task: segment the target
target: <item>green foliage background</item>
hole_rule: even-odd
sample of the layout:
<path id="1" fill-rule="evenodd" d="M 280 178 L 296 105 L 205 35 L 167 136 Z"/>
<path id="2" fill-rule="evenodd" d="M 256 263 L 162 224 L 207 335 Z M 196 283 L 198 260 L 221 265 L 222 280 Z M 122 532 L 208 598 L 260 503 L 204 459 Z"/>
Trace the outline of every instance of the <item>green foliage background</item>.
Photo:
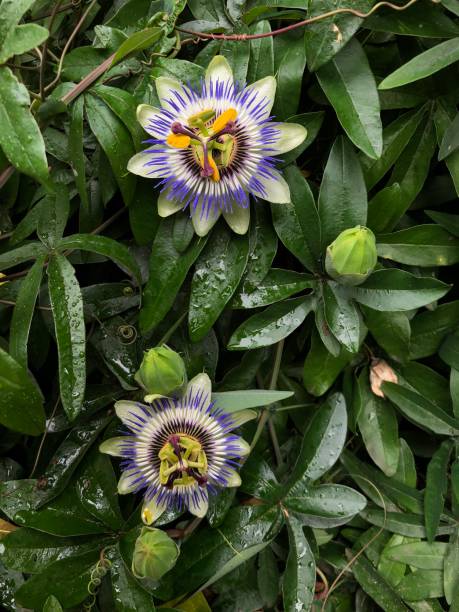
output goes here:
<path id="1" fill-rule="evenodd" d="M 0 601 L 3 609 L 145 611 L 164 604 L 169 609 L 224 612 L 260 610 L 397 611 L 459 611 L 459 311 L 454 266 L 459 262 L 459 216 L 456 211 L 459 189 L 459 0 L 419 0 L 377 8 L 369 18 L 342 12 L 279 35 L 251 40 L 206 40 L 175 30 L 176 26 L 196 32 L 260 34 L 336 9 L 372 10 L 373 0 L 91 0 L 2 0 L 0 7 L 0 270 L 6 275 L 0 289 Z M 134 115 L 138 103 L 158 104 L 153 80 L 162 75 L 197 83 L 217 52 L 227 57 L 239 82 L 251 82 L 273 73 L 279 82 L 273 113 L 278 120 L 304 124 L 309 134 L 303 145 L 283 156 L 281 165 L 292 194 L 291 204 L 252 203 L 251 228 L 246 236 L 236 236 L 220 221 L 206 238 L 195 237 L 187 211 L 162 220 L 157 216 L 155 183 L 127 173 L 126 164 L 146 138 Z M 112 408 L 115 399 L 139 397 L 134 375 L 145 350 L 165 340 L 184 357 L 189 377 L 206 370 L 223 400 L 236 410 L 251 401 L 244 389 L 270 389 L 256 407 L 266 425 L 241 473 L 242 487 L 213 498 L 207 519 L 195 526 L 187 513 L 167 512 L 158 523 L 181 544 L 178 562 L 159 582 L 139 580 L 131 574 L 132 546 L 141 529 L 138 497 L 116 497 L 117 463 L 97 452 L 99 442 L 119 430 Z M 325 249 L 343 229 L 365 224 L 377 235 L 378 267 L 362 285 L 344 288 L 324 274 Z M 368 374 L 380 358 L 390 365 L 399 381 L 383 383 L 384 398 L 372 393 Z M 244 438 L 253 438 L 257 423 L 243 426 Z M 102 583 L 91 582 L 96 567 Z"/>

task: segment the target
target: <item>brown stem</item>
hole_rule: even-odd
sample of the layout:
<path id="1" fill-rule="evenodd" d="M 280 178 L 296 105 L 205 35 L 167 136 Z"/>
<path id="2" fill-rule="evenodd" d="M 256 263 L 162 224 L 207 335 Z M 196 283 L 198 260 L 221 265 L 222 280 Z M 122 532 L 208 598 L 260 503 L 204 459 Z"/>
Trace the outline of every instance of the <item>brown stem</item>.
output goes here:
<path id="1" fill-rule="evenodd" d="M 403 11 L 415 4 L 419 0 L 410 0 L 404 5 L 400 6 L 384 0 L 375 4 L 371 10 L 366 13 L 350 8 L 339 8 L 301 21 L 270 32 L 255 34 L 233 34 L 229 35 L 223 34 L 217 34 L 200 32 L 178 27 L 176 29 L 181 32 L 191 34 L 200 39 L 231 40 L 244 41 L 264 38 L 279 35 L 317 22 L 340 14 L 350 14 L 358 17 L 364 19 L 370 16 L 376 11 L 383 7 L 387 7 L 397 11 Z"/>

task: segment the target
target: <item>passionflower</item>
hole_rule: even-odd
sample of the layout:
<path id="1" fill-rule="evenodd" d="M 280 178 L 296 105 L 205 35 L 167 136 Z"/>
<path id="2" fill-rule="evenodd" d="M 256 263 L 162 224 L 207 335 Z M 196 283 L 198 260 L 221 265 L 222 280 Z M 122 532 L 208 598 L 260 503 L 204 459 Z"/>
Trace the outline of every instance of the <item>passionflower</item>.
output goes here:
<path id="1" fill-rule="evenodd" d="M 269 75 L 243 88 L 234 82 L 231 68 L 225 58 L 217 55 L 212 59 L 198 90 L 168 77 L 158 77 L 155 82 L 161 108 L 139 105 L 136 118 L 152 138 L 148 140 L 149 148 L 133 156 L 127 165 L 130 171 L 141 176 L 160 179 L 161 192 L 158 199 L 158 214 L 166 217 L 182 209 L 189 208 L 196 234 L 205 236 L 221 214 L 236 233 L 245 234 L 249 225 L 249 193 L 273 203 L 290 203 L 289 186 L 276 168 L 276 156 L 292 149 L 302 143 L 306 136 L 306 129 L 299 124 L 275 122 L 270 115 L 276 91 L 276 79 Z"/>
<path id="2" fill-rule="evenodd" d="M 237 470 L 238 460 L 249 453 L 249 445 L 240 437 L 232 433 L 233 429 L 256 416 L 253 410 L 245 410 L 230 414 L 218 408 L 211 400 L 211 385 L 209 377 L 203 373 L 191 380 L 182 398 L 158 398 L 148 405 L 130 401 L 119 401 L 115 403 L 115 412 L 129 431 L 128 435 L 109 439 L 100 444 L 100 451 L 123 459 L 121 465 L 122 473 L 118 485 L 118 493 L 125 494 L 146 490 L 141 519 L 149 526 L 168 508 L 187 508 L 194 516 L 202 517 L 207 513 L 209 493 L 216 493 L 220 487 L 238 487 L 241 482 Z"/>

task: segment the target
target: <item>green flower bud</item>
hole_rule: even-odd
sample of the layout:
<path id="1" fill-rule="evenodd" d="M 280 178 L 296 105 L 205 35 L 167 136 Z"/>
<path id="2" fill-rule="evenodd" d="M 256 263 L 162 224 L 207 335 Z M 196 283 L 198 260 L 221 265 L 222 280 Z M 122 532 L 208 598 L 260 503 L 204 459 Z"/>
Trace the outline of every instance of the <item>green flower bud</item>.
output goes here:
<path id="1" fill-rule="evenodd" d="M 177 545 L 164 531 L 155 528 L 143 527 L 135 543 L 132 564 L 132 573 L 139 579 L 148 578 L 158 581 L 165 574 L 173 568 L 179 555 L 179 549 Z"/>
<path id="2" fill-rule="evenodd" d="M 180 389 L 186 384 L 187 379 L 185 365 L 180 355 L 165 345 L 151 349 L 145 353 L 140 367 L 135 376 L 136 380 L 149 395 L 162 395 L 167 396 Z"/>
<path id="3" fill-rule="evenodd" d="M 358 285 L 364 282 L 369 275 L 373 270 L 377 262 L 377 254 L 375 238 L 373 232 L 369 229 L 363 226 L 356 226 L 356 227 L 344 230 L 327 248 L 325 265 L 328 275 L 340 283 L 346 285 Z"/>

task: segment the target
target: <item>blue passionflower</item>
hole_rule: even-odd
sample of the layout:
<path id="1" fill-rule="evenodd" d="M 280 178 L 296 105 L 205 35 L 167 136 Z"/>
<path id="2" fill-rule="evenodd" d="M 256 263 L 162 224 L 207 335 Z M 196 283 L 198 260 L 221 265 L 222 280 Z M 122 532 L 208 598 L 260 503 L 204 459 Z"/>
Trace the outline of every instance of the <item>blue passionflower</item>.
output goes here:
<path id="1" fill-rule="evenodd" d="M 308 132 L 300 124 L 275 122 L 270 114 L 276 91 L 276 79 L 270 75 L 241 89 L 234 81 L 231 68 L 223 56 L 215 56 L 208 67 L 199 90 L 171 78 L 159 77 L 155 81 L 161 109 L 141 104 L 137 111 L 138 120 L 151 137 L 149 148 L 131 158 L 128 165 L 130 171 L 141 176 L 160 179 L 161 192 L 158 199 L 159 216 L 166 217 L 180 210 L 189 208 L 196 234 L 205 236 L 221 214 L 235 233 L 245 234 L 249 225 L 249 193 L 273 203 L 290 203 L 290 193 L 288 185 L 276 167 L 276 156 L 294 148 L 303 142 Z"/>
<path id="2" fill-rule="evenodd" d="M 218 409 L 211 400 L 211 383 L 207 374 L 200 374 L 190 382 L 182 398 L 160 397 L 148 405 L 131 401 L 118 401 L 115 405 L 115 412 L 128 430 L 127 435 L 108 439 L 101 444 L 100 451 L 123 459 L 121 464 L 122 474 L 118 484 L 118 493 L 123 494 L 145 491 L 142 518 L 143 522 L 148 525 L 157 520 L 167 508 L 187 508 L 194 516 L 202 517 L 207 513 L 209 493 L 216 493 L 220 487 L 238 487 L 241 481 L 237 471 L 238 460 L 249 453 L 249 445 L 232 430 L 257 415 L 253 410 L 245 410 L 230 414 Z"/>

